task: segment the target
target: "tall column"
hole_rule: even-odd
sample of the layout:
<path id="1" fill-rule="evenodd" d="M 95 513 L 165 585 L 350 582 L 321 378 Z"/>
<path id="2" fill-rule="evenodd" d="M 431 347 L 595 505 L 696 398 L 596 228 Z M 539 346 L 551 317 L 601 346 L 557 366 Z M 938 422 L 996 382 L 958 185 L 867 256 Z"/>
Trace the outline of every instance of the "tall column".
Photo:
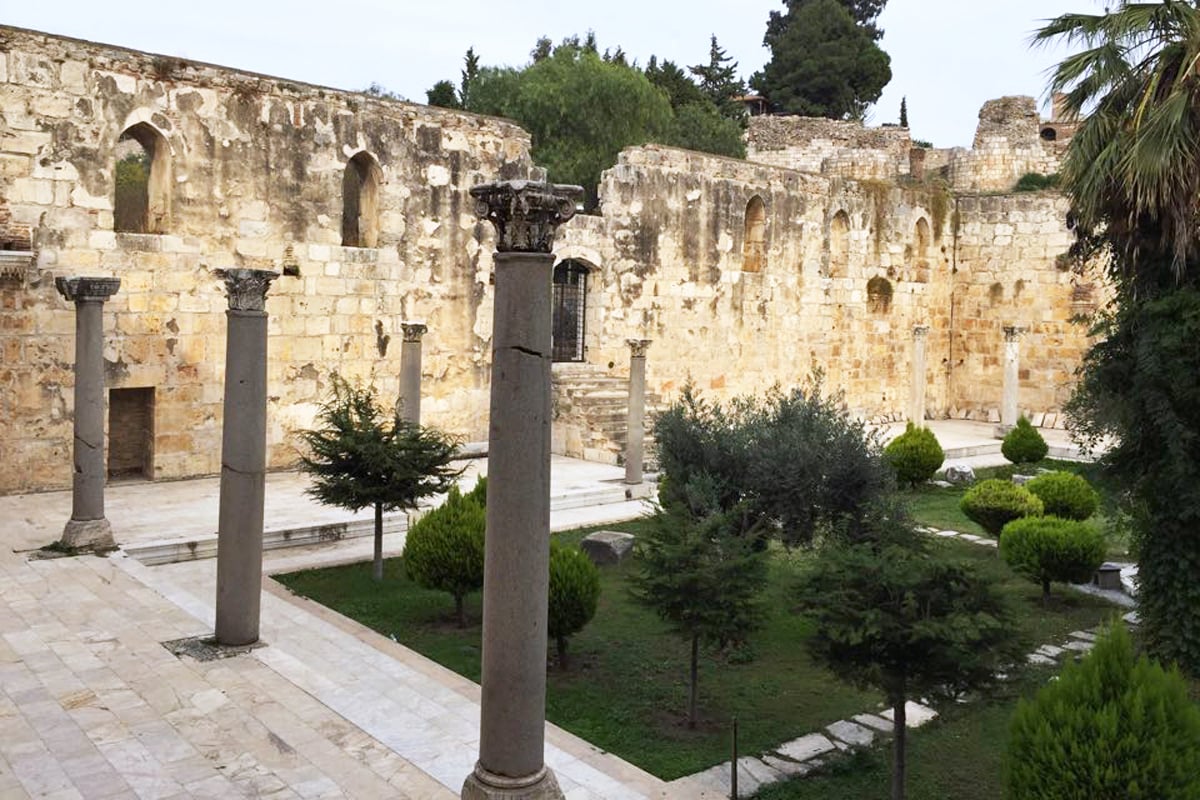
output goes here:
<path id="1" fill-rule="evenodd" d="M 264 491 L 266 456 L 267 315 L 264 309 L 267 290 L 279 273 L 264 270 L 232 269 L 215 271 L 224 280 L 228 294 L 227 329 L 218 532 L 216 618 L 215 633 L 218 644 L 233 646 L 252 644 L 258 640 L 261 596 Z"/>
<path id="2" fill-rule="evenodd" d="M 70 278 L 58 277 L 55 283 L 57 290 L 76 305 L 76 318 L 72 514 L 64 529 L 60 544 L 73 549 L 108 549 L 114 546 L 110 522 L 105 518 L 104 495 L 106 468 L 104 453 L 104 422 L 103 303 L 119 290 L 119 278 L 90 277 Z"/>
<path id="3" fill-rule="evenodd" d="M 631 350 L 627 427 L 627 438 L 625 456 L 625 484 L 637 484 L 643 483 L 644 447 L 645 434 L 644 423 L 645 401 L 645 368 L 646 352 L 652 340 L 644 339 L 628 339 L 627 344 Z"/>
<path id="4" fill-rule="evenodd" d="M 926 371 L 926 350 L 928 326 L 918 325 L 913 327 L 913 349 L 912 372 L 908 419 L 918 426 L 923 426 L 925 418 L 925 400 L 927 380 Z"/>
<path id="5" fill-rule="evenodd" d="M 402 419 L 420 424 L 422 352 L 422 337 L 427 331 L 427 326 L 420 323 L 402 323 L 403 339 L 401 353 L 400 392 L 400 415 Z"/>
<path id="6" fill-rule="evenodd" d="M 1020 338 L 1026 331 L 1025 327 L 1011 326 L 1004 326 L 1003 330 L 1005 339 L 1004 356 L 1003 397 L 1001 408 L 1001 432 L 1006 432 L 1015 426 L 1018 416 L 1019 362 L 1019 348 Z"/>
<path id="7" fill-rule="evenodd" d="M 549 549 L 551 390 L 551 287 L 554 258 L 550 251 L 557 226 L 572 217 L 581 188 L 523 181 L 510 181 L 471 188 L 478 214 L 496 225 L 497 241 L 489 434 L 489 463 L 483 604 L 480 755 L 474 770 L 465 780 L 461 796 L 466 800 L 563 798 L 556 777 L 544 764 L 545 692 Z"/>

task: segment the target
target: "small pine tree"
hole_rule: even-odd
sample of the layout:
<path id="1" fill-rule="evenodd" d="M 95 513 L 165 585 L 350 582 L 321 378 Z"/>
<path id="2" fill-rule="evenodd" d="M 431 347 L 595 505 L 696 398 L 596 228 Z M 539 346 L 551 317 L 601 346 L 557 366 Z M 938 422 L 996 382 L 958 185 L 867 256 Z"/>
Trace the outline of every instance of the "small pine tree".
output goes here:
<path id="1" fill-rule="evenodd" d="M 1066 582 L 1081 583 L 1090 580 L 1096 569 L 1103 563 L 1105 552 L 1105 539 L 1100 531 L 1087 523 L 1050 516 L 1017 519 L 1006 524 L 1000 534 L 1000 556 L 1017 571 L 1043 587 L 1043 603 L 1049 601 L 1051 582 Z"/>
<path id="2" fill-rule="evenodd" d="M 1045 458 L 1049 448 L 1043 437 L 1022 414 L 1018 419 L 1014 428 L 1006 434 L 1002 442 L 1001 451 L 1005 458 L 1015 464 L 1033 464 Z"/>
<path id="3" fill-rule="evenodd" d="M 902 128 L 908 128 L 909 126 L 906 96 L 902 98 L 900 107 L 899 126 Z"/>
<path id="4" fill-rule="evenodd" d="M 932 431 L 926 427 L 919 427 L 911 421 L 907 424 L 905 432 L 890 442 L 884 449 L 884 458 L 894 469 L 899 483 L 915 486 L 932 478 L 944 461 L 944 452 Z"/>
<path id="5" fill-rule="evenodd" d="M 1044 510 L 1042 502 L 1025 488 L 1002 479 L 988 479 L 978 483 L 966 492 L 960 502 L 960 508 L 964 514 L 994 536 L 999 536 L 1005 525 L 1014 520 L 1029 516 L 1040 516 Z"/>
<path id="6" fill-rule="evenodd" d="M 1168 672 L 1144 656 L 1136 659 L 1131 637 L 1119 624 L 1098 640 L 1094 649 L 1080 664 L 1067 663 L 1058 679 L 1044 686 L 1033 700 L 1020 701 L 1011 724 L 1004 779 L 1007 796 L 1024 800 L 1093 800 L 1097 798 L 1124 798 L 1128 800 L 1189 800 L 1200 797 L 1200 711 L 1190 697 L 1187 684 L 1177 671 Z"/>
<path id="7" fill-rule="evenodd" d="M 565 671 L 568 667 L 568 639 L 589 623 L 596 611 L 601 590 L 599 569 L 583 551 L 552 545 L 549 562 L 548 636 L 556 643 L 559 668 Z"/>
<path id="8" fill-rule="evenodd" d="M 417 521 L 408 532 L 402 558 L 409 578 L 424 588 L 451 593 L 454 599 L 456 620 L 460 628 L 466 626 L 465 595 L 482 588 L 484 575 L 484 545 L 486 521 L 486 509 L 470 494 L 464 497 L 456 486 L 451 488 L 445 502 Z"/>
<path id="9" fill-rule="evenodd" d="M 1088 519 L 1096 512 L 1099 504 L 1099 496 L 1085 478 L 1072 472 L 1056 471 L 1039 476 L 1025 484 L 1026 488 L 1042 500 L 1045 515 L 1080 521 Z"/>
<path id="10" fill-rule="evenodd" d="M 383 512 L 399 509 L 414 510 L 420 499 L 446 491 L 462 471 L 450 466 L 457 448 L 457 440 L 435 429 L 421 426 L 384 411 L 378 402 L 374 386 L 352 385 L 336 374 L 332 377 L 332 398 L 322 406 L 317 418 L 319 427 L 299 433 L 309 452 L 301 456 L 300 468 L 312 477 L 312 486 L 305 491 L 323 504 L 337 506 L 354 511 L 373 506 L 375 512 L 373 576 L 377 582 L 383 578 Z"/>
<path id="11" fill-rule="evenodd" d="M 731 514 L 714 513 L 704 517 L 695 517 L 684 505 L 673 505 L 652 516 L 647 531 L 639 537 L 635 546 L 637 569 L 631 580 L 634 599 L 651 609 L 691 645 L 688 715 L 688 727 L 695 728 L 697 720 L 699 648 L 702 642 L 719 646 L 741 640 L 761 624 L 763 610 L 758 598 L 766 582 L 766 554 L 752 538 L 740 535 Z"/>

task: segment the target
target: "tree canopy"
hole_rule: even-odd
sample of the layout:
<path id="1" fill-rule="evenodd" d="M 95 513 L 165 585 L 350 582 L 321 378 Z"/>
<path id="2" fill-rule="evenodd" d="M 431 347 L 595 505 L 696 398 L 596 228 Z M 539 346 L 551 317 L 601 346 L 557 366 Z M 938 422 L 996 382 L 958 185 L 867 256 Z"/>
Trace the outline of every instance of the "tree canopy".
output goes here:
<path id="1" fill-rule="evenodd" d="M 890 57 L 875 43 L 877 30 L 858 21 L 846 3 L 836 0 L 789 0 L 786 13 L 772 12 L 763 42 L 773 53 L 765 67 L 751 78 L 750 86 L 767 98 L 773 109 L 787 113 L 842 119 L 861 119 L 869 105 L 877 100 L 891 78 Z M 849 3 L 858 9 L 860 14 L 868 14 L 872 7 L 882 8 L 883 2 Z"/>

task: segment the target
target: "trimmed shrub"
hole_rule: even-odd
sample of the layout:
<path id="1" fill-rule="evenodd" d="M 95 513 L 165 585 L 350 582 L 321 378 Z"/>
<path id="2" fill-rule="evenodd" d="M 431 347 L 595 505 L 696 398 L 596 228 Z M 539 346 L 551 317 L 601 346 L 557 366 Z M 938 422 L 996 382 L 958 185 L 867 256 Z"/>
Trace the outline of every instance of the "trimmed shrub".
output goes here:
<path id="1" fill-rule="evenodd" d="M 1057 173 L 1046 174 L 1030 172 L 1023 175 L 1018 180 L 1014 186 L 1013 191 L 1018 193 L 1023 192 L 1030 192 L 1056 188 L 1059 184 L 1060 178 Z"/>
<path id="2" fill-rule="evenodd" d="M 1089 581 L 1097 568 L 1103 563 L 1105 552 L 1105 540 L 1103 534 L 1093 526 L 1083 522 L 1047 516 L 1018 519 L 1004 525 L 1000 540 L 1000 552 L 1005 561 L 1017 571 L 1043 587 L 1043 601 L 1049 598 L 1051 581 L 1079 583 Z"/>
<path id="3" fill-rule="evenodd" d="M 994 536 L 998 536 L 1006 524 L 1014 520 L 1029 516 L 1040 516 L 1043 512 L 1043 503 L 1028 490 L 1009 481 L 998 479 L 990 479 L 979 482 L 965 493 L 960 502 L 960 508 L 964 514 Z"/>
<path id="4" fill-rule="evenodd" d="M 1024 416 L 1020 416 L 1015 426 L 1003 439 L 1001 450 L 1005 458 L 1015 464 L 1031 464 L 1040 461 L 1046 457 L 1049 449 L 1047 444 L 1041 434 L 1030 423 Z"/>
<path id="5" fill-rule="evenodd" d="M 1127 798 L 1131 800 L 1182 800 L 1200 797 L 1200 711 L 1189 697 L 1187 684 L 1177 671 L 1168 672 L 1144 656 L 1136 659 L 1130 635 L 1119 625 L 1101 637 L 1092 652 L 1078 664 L 1067 662 L 1059 678 L 1043 687 L 1033 700 L 1021 700 L 1012 720 L 1005 764 L 1005 796 L 1025 800 L 1093 800 L 1097 798 Z"/>
<path id="6" fill-rule="evenodd" d="M 425 515 L 408 530 L 403 555 L 403 561 L 408 577 L 423 588 L 447 592 L 454 596 L 458 625 L 465 628 L 464 599 L 466 595 L 481 588 L 483 584 L 485 509 L 477 502 L 462 495 L 457 487 L 452 487 L 445 502 Z"/>
<path id="7" fill-rule="evenodd" d="M 600 578 L 598 569 L 583 551 L 552 545 L 549 563 L 549 594 L 548 635 L 556 644 L 560 669 L 568 668 L 568 638 L 587 625 L 595 614 L 600 593 Z"/>
<path id="8" fill-rule="evenodd" d="M 944 461 L 944 452 L 932 431 L 926 427 L 919 427 L 910 421 L 907 425 L 905 432 L 890 442 L 884 449 L 884 458 L 895 471 L 899 483 L 915 486 L 932 478 Z"/>
<path id="9" fill-rule="evenodd" d="M 1074 473 L 1063 471 L 1057 471 L 1042 475 L 1025 484 L 1025 487 L 1043 501 L 1045 515 L 1080 521 L 1088 519 L 1096 512 L 1099 504 L 1099 496 L 1086 479 Z"/>

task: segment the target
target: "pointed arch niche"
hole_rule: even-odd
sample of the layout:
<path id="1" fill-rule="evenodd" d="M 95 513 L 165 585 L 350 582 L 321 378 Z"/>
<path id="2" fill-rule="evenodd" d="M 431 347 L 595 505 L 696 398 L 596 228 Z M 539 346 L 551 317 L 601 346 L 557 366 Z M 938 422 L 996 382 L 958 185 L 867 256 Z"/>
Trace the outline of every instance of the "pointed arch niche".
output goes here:
<path id="1" fill-rule="evenodd" d="M 830 223 L 829 234 L 829 276 L 837 278 L 846 277 L 849 272 L 850 238 L 850 222 L 848 214 L 840 209 L 833 217 Z"/>
<path id="2" fill-rule="evenodd" d="M 343 180 L 342 247 L 374 248 L 378 246 L 380 189 L 382 182 L 382 171 L 376 159 L 366 151 L 360 151 L 346 164 Z"/>
<path id="3" fill-rule="evenodd" d="M 139 122 L 127 128 L 119 137 L 115 153 L 114 231 L 127 233 L 160 234 L 168 231 L 171 181 L 170 147 L 164 135 L 153 126 L 145 122 Z"/>
<path id="4" fill-rule="evenodd" d="M 925 217 L 920 217 L 914 225 L 913 241 L 915 280 L 919 282 L 928 282 L 930 266 L 930 250 L 931 240 L 930 227 Z"/>
<path id="5" fill-rule="evenodd" d="M 748 202 L 745 215 L 745 223 L 743 245 L 743 271 L 749 273 L 757 273 L 761 271 L 765 263 L 765 228 L 766 216 L 765 205 L 760 196 L 755 195 Z"/>

